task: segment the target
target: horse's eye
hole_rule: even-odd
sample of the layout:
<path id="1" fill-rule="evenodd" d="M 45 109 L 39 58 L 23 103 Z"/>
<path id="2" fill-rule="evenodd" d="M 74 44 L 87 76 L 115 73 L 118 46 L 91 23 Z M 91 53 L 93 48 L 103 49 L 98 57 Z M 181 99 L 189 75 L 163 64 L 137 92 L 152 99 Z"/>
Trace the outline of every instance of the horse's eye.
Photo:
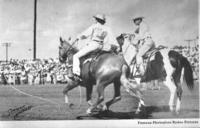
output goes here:
<path id="1" fill-rule="evenodd" d="M 60 47 L 59 45 L 59 49 L 62 49 L 61 45 Z"/>

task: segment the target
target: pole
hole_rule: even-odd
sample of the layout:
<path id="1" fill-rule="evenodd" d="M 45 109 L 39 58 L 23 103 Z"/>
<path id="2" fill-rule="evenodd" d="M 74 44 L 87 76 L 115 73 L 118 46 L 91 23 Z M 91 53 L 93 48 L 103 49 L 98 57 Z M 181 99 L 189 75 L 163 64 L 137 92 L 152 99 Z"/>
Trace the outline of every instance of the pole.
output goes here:
<path id="1" fill-rule="evenodd" d="M 6 43 L 2 43 L 2 45 L 6 47 L 6 63 L 8 63 L 8 47 L 12 46 L 11 45 L 11 43 L 7 42 Z"/>
<path id="2" fill-rule="evenodd" d="M 36 58 L 36 40 L 37 42 L 36 37 L 37 32 L 36 34 L 37 20 L 37 0 L 34 0 L 34 28 L 33 32 L 34 30 L 33 44 L 33 60 L 37 59 Z"/>
<path id="3" fill-rule="evenodd" d="M 6 64 L 8 61 L 8 45 L 6 45 Z"/>

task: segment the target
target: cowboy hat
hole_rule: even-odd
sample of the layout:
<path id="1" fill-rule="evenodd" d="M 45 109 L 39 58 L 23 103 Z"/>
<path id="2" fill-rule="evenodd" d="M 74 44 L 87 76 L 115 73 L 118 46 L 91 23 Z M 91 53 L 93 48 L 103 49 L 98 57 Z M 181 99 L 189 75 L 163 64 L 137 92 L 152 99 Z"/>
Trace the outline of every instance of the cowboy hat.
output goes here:
<path id="1" fill-rule="evenodd" d="M 94 16 L 93 17 L 95 18 L 101 20 L 105 22 L 106 20 L 105 15 L 103 14 L 98 14 Z"/>
<path id="2" fill-rule="evenodd" d="M 132 19 L 135 23 L 136 20 L 143 20 L 145 18 L 143 16 L 139 16 Z"/>

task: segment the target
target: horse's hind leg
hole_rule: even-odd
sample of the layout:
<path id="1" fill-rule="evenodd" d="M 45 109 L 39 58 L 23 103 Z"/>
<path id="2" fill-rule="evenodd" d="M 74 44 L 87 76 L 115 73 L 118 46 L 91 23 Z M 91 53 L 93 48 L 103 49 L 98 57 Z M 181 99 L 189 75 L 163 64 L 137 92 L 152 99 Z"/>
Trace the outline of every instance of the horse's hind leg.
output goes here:
<path id="1" fill-rule="evenodd" d="M 183 75 L 184 77 L 184 69 L 182 69 L 181 76 L 180 75 L 180 80 L 177 81 L 177 95 L 176 108 L 176 113 L 179 114 L 180 110 L 181 103 L 181 99 L 183 91 L 182 86 L 184 80 Z"/>
<path id="2" fill-rule="evenodd" d="M 92 113 L 92 110 L 96 108 L 97 108 L 98 105 L 102 102 L 103 102 L 104 98 L 104 89 L 106 84 L 104 83 L 97 82 L 97 94 L 98 94 L 96 102 L 90 107 L 87 111 L 88 114 Z"/>
<path id="3" fill-rule="evenodd" d="M 174 102 L 176 91 L 176 86 L 174 82 L 170 77 L 169 75 L 164 83 L 164 85 L 168 87 L 170 92 L 170 96 L 169 103 L 168 103 L 170 111 L 173 111 L 174 109 Z"/>
<path id="4" fill-rule="evenodd" d="M 114 95 L 113 99 L 112 99 L 105 103 L 104 107 L 103 108 L 104 112 L 106 110 L 109 110 L 109 107 L 113 104 L 119 101 L 120 99 L 121 101 L 121 97 L 120 90 L 121 84 L 119 80 L 118 80 L 114 82 Z"/>
<path id="5" fill-rule="evenodd" d="M 141 108 L 144 106 L 145 106 L 143 99 L 137 99 L 139 100 L 137 109 L 135 113 L 135 114 L 139 114 L 141 112 Z"/>
<path id="6" fill-rule="evenodd" d="M 182 89 L 181 83 L 180 82 L 176 84 L 178 85 L 177 89 L 177 95 L 176 108 L 176 112 L 178 115 L 180 111 L 181 99 L 183 90 Z"/>

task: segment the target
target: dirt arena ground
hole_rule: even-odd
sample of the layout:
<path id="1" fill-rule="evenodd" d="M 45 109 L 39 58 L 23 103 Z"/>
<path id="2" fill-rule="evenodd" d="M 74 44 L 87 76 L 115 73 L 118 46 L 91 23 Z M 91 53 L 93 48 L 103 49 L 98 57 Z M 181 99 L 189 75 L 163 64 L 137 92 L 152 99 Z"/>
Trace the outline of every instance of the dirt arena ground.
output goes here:
<path id="1" fill-rule="evenodd" d="M 141 114 L 137 115 L 134 114 L 137 104 L 135 99 L 130 96 L 125 92 L 123 88 L 121 89 L 122 95 L 122 100 L 112 106 L 110 111 L 106 113 L 101 113 L 96 115 L 90 116 L 86 115 L 86 110 L 88 106 L 85 100 L 85 90 L 86 89 L 82 88 L 82 102 L 83 103 L 79 104 L 80 99 L 79 92 L 78 88 L 77 88 L 70 92 L 70 101 L 74 104 L 71 109 L 64 102 L 64 98 L 62 92 L 65 86 L 66 85 L 35 85 L 31 86 L 25 85 L 15 86 L 19 89 L 25 92 L 33 95 L 42 97 L 57 103 L 51 103 L 28 96 L 20 93 L 13 89 L 9 86 L 0 86 L 0 120 L 58 120 L 91 119 L 152 119 L 183 118 L 199 118 L 199 83 L 196 81 L 194 91 L 189 91 L 185 85 L 183 85 L 183 96 L 182 100 L 181 111 L 179 115 L 177 115 L 174 113 L 170 112 L 167 106 L 169 98 L 169 90 L 165 86 L 161 85 L 161 90 L 153 90 L 147 89 L 144 93 L 145 102 L 147 106 L 145 108 Z M 107 87 L 105 93 L 105 101 L 109 100 L 113 94 L 113 85 Z M 94 97 L 96 96 L 94 89 L 93 96 Z"/>

